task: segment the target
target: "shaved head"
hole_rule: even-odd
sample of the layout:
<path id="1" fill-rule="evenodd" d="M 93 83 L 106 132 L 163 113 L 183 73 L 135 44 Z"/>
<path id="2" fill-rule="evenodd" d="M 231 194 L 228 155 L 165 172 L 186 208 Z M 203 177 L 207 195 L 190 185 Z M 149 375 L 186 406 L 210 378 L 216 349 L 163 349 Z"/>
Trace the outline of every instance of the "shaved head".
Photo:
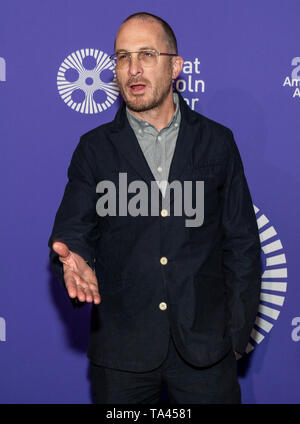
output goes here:
<path id="1" fill-rule="evenodd" d="M 169 53 L 173 53 L 178 54 L 178 50 L 177 41 L 174 33 L 172 29 L 168 23 L 161 18 L 155 15 L 151 14 L 147 12 L 139 12 L 129 16 L 122 22 L 120 27 L 126 22 L 127 22 L 132 19 L 137 19 L 143 21 L 152 22 L 156 22 L 161 25 L 163 32 L 163 37 Z M 115 39 L 114 46 L 114 51 L 116 46 L 116 41 Z"/>

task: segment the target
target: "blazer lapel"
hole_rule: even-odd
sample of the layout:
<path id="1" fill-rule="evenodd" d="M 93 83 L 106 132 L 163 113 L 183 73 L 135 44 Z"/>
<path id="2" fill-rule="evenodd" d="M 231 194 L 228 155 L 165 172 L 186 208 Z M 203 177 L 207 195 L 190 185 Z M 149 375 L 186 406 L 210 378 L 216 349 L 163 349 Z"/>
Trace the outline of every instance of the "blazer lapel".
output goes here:
<path id="1" fill-rule="evenodd" d="M 146 183 L 150 185 L 151 180 L 156 180 L 152 173 L 134 132 L 129 123 L 126 114 L 126 105 L 124 101 L 123 101 L 117 113 L 113 122 L 113 129 L 110 134 L 112 141 L 116 148 L 118 152 L 124 156 L 131 166 L 139 175 Z M 124 172 L 120 168 L 119 172 Z"/>
<path id="2" fill-rule="evenodd" d="M 182 173 L 187 165 L 192 154 L 193 146 L 195 141 L 196 133 L 196 126 L 194 125 L 197 120 L 197 116 L 195 112 L 192 111 L 186 103 L 181 94 L 177 92 L 179 97 L 181 117 L 181 121 L 175 148 L 170 168 L 168 180 L 169 184 L 173 181 L 180 177 Z"/>

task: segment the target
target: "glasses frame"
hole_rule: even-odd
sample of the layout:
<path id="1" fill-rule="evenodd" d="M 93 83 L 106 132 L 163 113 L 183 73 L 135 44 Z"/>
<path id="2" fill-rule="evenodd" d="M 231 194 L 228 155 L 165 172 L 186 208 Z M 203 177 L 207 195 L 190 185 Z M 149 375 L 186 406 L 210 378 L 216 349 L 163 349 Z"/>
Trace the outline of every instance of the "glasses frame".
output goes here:
<path id="1" fill-rule="evenodd" d="M 129 65 L 131 62 L 131 55 L 134 53 L 134 54 L 138 54 L 138 61 L 140 62 L 139 54 L 143 52 L 151 52 L 155 53 L 157 57 L 162 56 L 178 56 L 178 54 L 176 54 L 160 52 L 154 49 L 144 49 L 137 52 L 130 52 L 124 50 L 117 53 L 113 53 L 113 54 L 109 56 L 109 58 L 115 65 L 117 68 L 117 57 L 118 53 L 124 53 L 129 54 Z"/>

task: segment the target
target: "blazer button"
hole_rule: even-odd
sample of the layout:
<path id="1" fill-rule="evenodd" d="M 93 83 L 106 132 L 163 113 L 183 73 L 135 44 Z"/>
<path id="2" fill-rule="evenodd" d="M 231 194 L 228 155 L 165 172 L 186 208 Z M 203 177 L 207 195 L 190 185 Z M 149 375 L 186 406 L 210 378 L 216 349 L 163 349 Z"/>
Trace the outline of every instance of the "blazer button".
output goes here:
<path id="1" fill-rule="evenodd" d="M 168 210 L 166 209 L 162 209 L 161 212 L 161 216 L 164 217 L 168 216 Z"/>
<path id="2" fill-rule="evenodd" d="M 169 260 L 165 257 L 161 257 L 160 262 L 162 265 L 166 265 L 168 261 Z"/>
<path id="3" fill-rule="evenodd" d="M 167 308 L 167 304 L 165 302 L 161 302 L 159 305 L 159 308 L 162 310 L 166 310 Z"/>

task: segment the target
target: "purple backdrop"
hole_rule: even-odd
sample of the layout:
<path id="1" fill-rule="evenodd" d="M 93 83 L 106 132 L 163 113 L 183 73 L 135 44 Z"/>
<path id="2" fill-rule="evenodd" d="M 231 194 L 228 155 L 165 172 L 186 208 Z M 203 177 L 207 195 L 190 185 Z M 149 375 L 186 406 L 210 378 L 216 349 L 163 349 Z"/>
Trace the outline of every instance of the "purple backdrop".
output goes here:
<path id="1" fill-rule="evenodd" d="M 195 110 L 230 127 L 233 131 L 242 156 L 257 215 L 262 244 L 262 255 L 265 266 L 262 282 L 261 306 L 249 345 L 249 352 L 238 364 L 243 403 L 300 403 L 300 380 L 298 376 L 300 336 L 300 296 L 298 284 L 300 202 L 299 197 L 300 72 L 299 29 L 300 1 L 262 0 L 242 2 L 238 0 L 193 0 L 178 4 L 171 1 L 132 1 L 128 4 L 119 0 L 113 9 L 105 2 L 87 0 L 83 2 L 27 0 L 23 2 L 10 0 L 1 2 L 0 13 L 1 204 L 0 365 L 0 403 L 91 403 L 86 352 L 89 327 L 89 306 L 75 311 L 49 268 L 47 243 L 67 179 L 66 174 L 71 155 L 81 135 L 90 129 L 113 119 L 120 100 L 108 95 L 111 73 L 108 69 L 102 74 L 105 89 L 94 93 L 94 109 L 78 110 L 84 98 L 84 90 L 91 81 L 82 80 L 76 89 L 70 83 L 82 75 L 82 63 L 89 69 L 94 65 L 88 56 L 94 56 L 94 63 L 112 52 L 115 33 L 121 21 L 130 14 L 139 11 L 149 11 L 167 20 L 174 29 L 185 65 L 177 87 Z M 67 57 L 78 50 L 77 56 Z"/>

